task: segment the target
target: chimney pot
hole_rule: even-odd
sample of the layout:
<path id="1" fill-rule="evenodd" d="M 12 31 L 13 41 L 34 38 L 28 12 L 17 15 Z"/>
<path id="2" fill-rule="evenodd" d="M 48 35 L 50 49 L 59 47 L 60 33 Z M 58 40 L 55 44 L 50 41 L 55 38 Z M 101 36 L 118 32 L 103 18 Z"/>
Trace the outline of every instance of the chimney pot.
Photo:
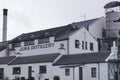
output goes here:
<path id="1" fill-rule="evenodd" d="M 3 9 L 3 15 L 7 15 L 7 11 L 9 11 L 7 9 Z"/>

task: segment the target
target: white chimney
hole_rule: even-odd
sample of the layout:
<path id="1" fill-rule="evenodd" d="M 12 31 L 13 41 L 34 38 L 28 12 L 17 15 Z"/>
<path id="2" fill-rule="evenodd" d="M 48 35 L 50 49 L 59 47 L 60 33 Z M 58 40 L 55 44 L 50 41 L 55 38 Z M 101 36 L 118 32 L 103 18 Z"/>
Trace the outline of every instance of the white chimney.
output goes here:
<path id="1" fill-rule="evenodd" d="M 111 48 L 111 52 L 107 59 L 106 60 L 106 61 L 114 59 L 118 59 L 118 54 L 117 56 L 118 52 L 118 47 L 116 47 L 116 44 L 114 40 L 113 42 L 113 46 Z"/>
<path id="2" fill-rule="evenodd" d="M 3 35 L 2 33 L 3 37 L 2 35 L 2 41 L 6 41 L 7 39 L 7 12 L 8 10 L 7 9 L 3 9 Z"/>
<path id="3" fill-rule="evenodd" d="M 66 54 L 66 49 L 64 48 L 64 44 L 60 44 L 59 53 L 62 54 Z"/>

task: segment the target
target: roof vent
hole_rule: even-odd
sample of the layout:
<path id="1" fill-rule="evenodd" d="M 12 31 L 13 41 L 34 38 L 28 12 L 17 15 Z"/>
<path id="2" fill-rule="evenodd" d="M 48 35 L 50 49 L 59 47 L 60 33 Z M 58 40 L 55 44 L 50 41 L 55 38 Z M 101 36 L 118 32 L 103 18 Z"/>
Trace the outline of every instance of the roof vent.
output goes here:
<path id="1" fill-rule="evenodd" d="M 49 34 L 49 32 L 45 32 L 45 36 L 48 36 Z"/>
<path id="2" fill-rule="evenodd" d="M 19 37 L 18 40 L 21 40 L 21 37 Z"/>
<path id="3" fill-rule="evenodd" d="M 35 36 L 33 35 L 29 36 L 32 38 Z"/>

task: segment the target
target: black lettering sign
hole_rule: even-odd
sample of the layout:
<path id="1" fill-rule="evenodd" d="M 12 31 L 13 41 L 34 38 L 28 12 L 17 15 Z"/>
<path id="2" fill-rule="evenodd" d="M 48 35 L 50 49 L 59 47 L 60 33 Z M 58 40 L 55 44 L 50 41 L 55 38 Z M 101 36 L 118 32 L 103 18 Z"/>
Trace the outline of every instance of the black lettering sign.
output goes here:
<path id="1" fill-rule="evenodd" d="M 21 47 L 19 51 L 31 50 L 38 49 L 50 48 L 54 47 L 54 43 L 45 43 L 47 44 L 42 44 L 29 46 Z"/>

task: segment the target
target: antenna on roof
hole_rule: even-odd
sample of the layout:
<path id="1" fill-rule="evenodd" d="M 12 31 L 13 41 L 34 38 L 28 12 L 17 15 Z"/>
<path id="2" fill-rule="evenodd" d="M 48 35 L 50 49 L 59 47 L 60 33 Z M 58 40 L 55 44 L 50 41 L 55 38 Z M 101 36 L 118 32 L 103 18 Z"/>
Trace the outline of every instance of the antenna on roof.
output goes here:
<path id="1" fill-rule="evenodd" d="M 86 14 L 85 14 L 81 16 L 82 20 L 85 21 L 86 19 Z"/>

